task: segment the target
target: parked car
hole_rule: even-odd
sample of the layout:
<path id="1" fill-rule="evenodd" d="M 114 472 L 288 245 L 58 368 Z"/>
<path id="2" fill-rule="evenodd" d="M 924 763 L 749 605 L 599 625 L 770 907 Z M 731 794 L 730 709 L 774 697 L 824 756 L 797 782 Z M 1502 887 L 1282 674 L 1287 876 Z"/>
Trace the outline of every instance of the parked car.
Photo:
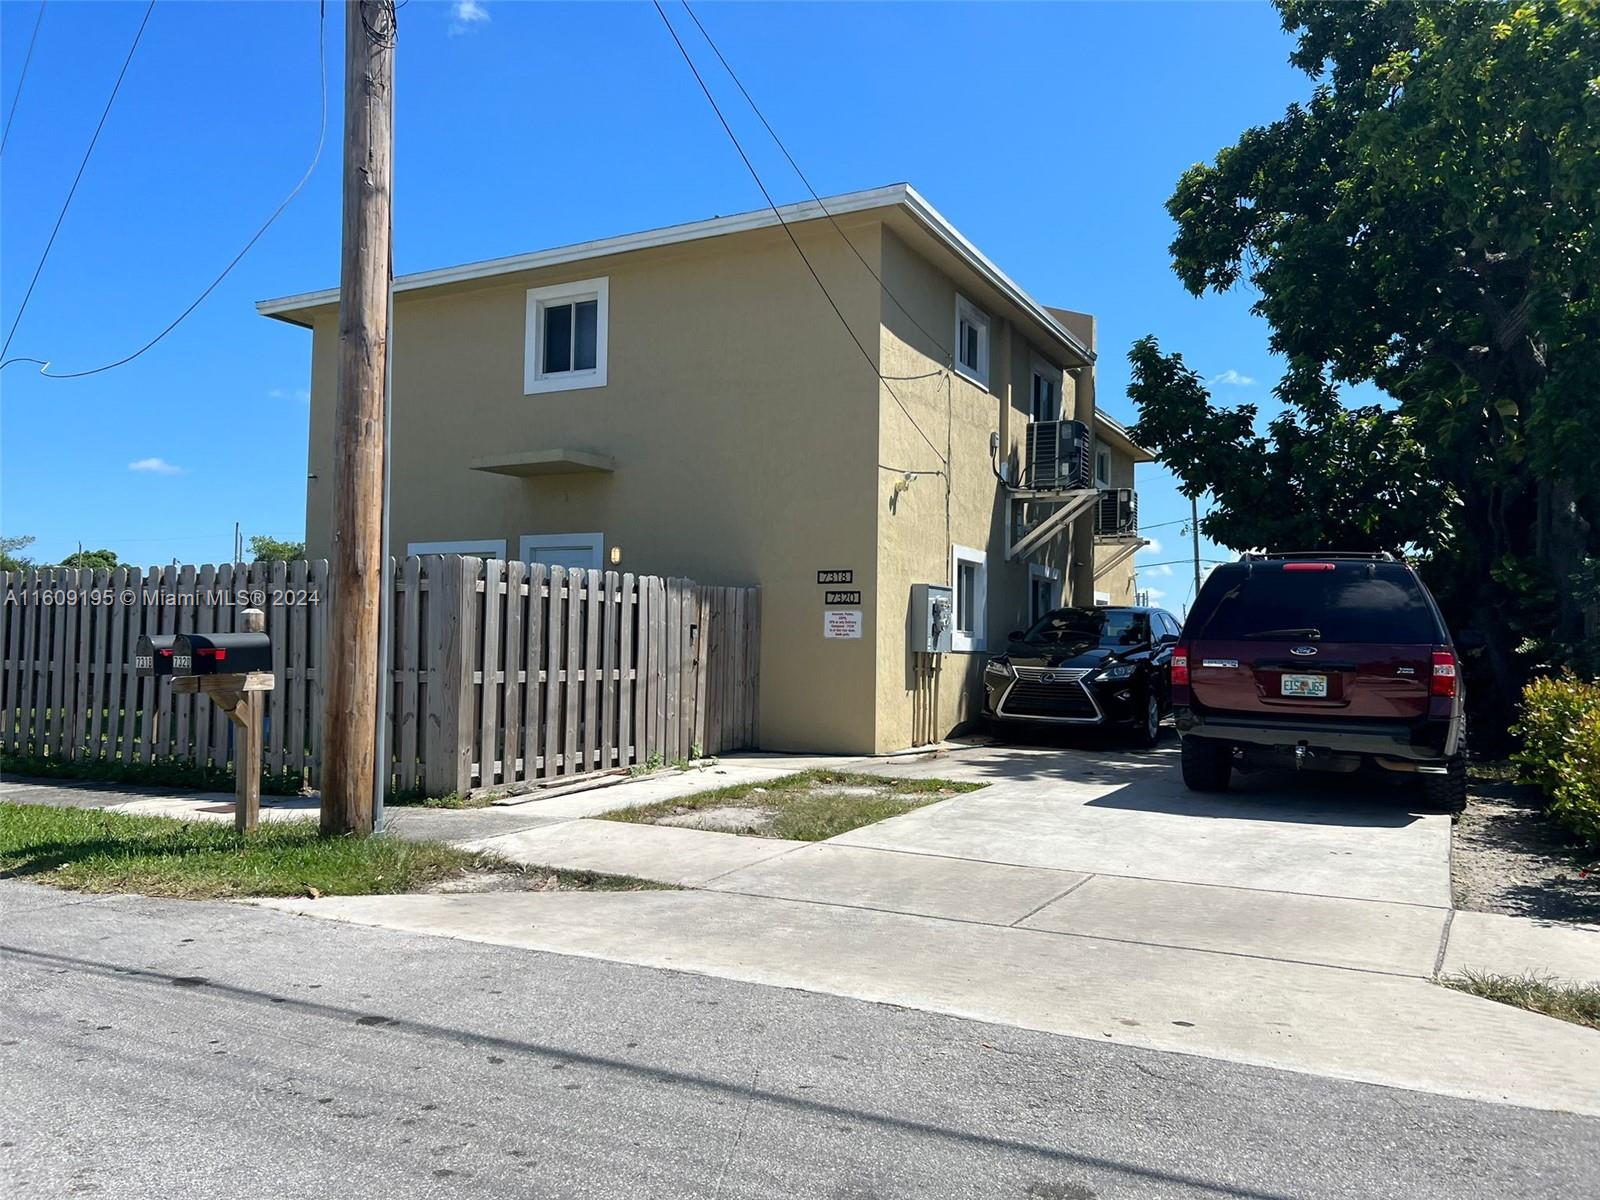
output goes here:
<path id="1" fill-rule="evenodd" d="M 1235 767 L 1283 766 L 1351 772 L 1366 764 L 1415 775 L 1432 805 L 1460 812 L 1467 799 L 1465 705 L 1458 653 L 1432 596 L 1410 566 L 1389 554 L 1254 554 L 1216 568 L 1199 592 L 1172 657 L 1171 680 L 1185 784 L 1196 791 L 1225 790 Z M 1482 639 L 1464 633 L 1459 641 L 1467 649 Z"/>
<path id="2" fill-rule="evenodd" d="M 1009 633 L 1007 651 L 989 660 L 984 673 L 985 711 L 991 721 L 1084 726 L 1116 726 L 1128 729 L 1139 743 L 1148 746 L 1157 742 L 1161 718 L 1171 710 L 1167 664 L 1178 638 L 1179 622 L 1163 609 L 1113 606 L 1089 608 L 1062 608 L 1049 611 L 1027 630 Z"/>

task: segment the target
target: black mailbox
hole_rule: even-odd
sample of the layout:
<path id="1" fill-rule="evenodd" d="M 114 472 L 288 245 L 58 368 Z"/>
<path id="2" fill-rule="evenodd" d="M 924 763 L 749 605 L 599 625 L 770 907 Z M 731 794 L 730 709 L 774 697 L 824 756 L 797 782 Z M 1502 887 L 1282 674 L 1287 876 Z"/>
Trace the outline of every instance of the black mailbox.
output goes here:
<path id="1" fill-rule="evenodd" d="M 137 676 L 146 678 L 172 675 L 175 635 L 141 635 L 137 640 L 135 654 L 135 671 Z"/>
<path id="2" fill-rule="evenodd" d="M 250 672 L 271 672 L 273 668 L 271 645 L 268 634 L 243 632 L 206 634 L 194 633 L 176 636 L 172 649 L 172 673 L 183 675 L 242 674 Z"/>

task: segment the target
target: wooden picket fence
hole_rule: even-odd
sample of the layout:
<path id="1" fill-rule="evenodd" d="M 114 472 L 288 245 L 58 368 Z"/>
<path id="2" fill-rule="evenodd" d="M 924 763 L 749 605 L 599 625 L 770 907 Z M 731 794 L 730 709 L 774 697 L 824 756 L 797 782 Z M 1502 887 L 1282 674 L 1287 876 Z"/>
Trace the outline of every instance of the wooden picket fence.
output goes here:
<path id="1" fill-rule="evenodd" d="M 206 699 L 173 693 L 168 681 L 135 676 L 134 649 L 141 634 L 233 632 L 240 612 L 254 603 L 266 611 L 273 644 L 276 688 L 269 696 L 264 770 L 301 774 L 316 782 L 321 738 L 321 680 L 317 672 L 325 630 L 327 563 L 301 562 L 81 570 L 54 568 L 0 574 L 0 645 L 5 653 L 0 678 L 0 747 L 20 755 L 89 761 L 103 759 L 128 763 L 175 760 L 226 767 L 232 752 L 232 722 Z"/>
<path id="2" fill-rule="evenodd" d="M 393 786 L 432 795 L 521 786 L 660 760 L 718 753 L 756 745 L 760 593 L 754 588 L 706 587 L 695 582 L 457 556 L 424 556 L 395 563 L 389 740 Z M 309 562 L 84 571 L 55 568 L 0 574 L 0 746 L 17 755 L 132 763 L 171 759 L 225 766 L 232 758 L 231 723 L 203 698 L 173 694 L 169 682 L 134 675 L 133 650 L 140 634 L 233 632 L 245 607 L 265 609 L 277 683 L 269 698 L 264 768 L 319 782 L 329 595 L 327 561 Z"/>

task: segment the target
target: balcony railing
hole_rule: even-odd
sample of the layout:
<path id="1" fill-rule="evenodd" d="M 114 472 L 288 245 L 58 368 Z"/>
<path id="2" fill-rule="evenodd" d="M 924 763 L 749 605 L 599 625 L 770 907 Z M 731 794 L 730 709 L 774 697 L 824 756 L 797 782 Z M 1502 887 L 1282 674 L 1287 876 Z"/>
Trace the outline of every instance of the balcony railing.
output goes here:
<path id="1" fill-rule="evenodd" d="M 1136 537 L 1138 530 L 1138 500 L 1136 490 L 1129 488 L 1101 488 L 1095 512 L 1095 535 L 1105 537 Z"/>

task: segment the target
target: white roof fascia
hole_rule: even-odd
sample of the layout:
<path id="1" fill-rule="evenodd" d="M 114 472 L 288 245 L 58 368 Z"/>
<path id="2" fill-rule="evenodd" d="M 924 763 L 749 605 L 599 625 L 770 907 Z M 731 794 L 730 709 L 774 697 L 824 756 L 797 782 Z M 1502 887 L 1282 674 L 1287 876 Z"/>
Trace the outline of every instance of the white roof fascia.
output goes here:
<path id="1" fill-rule="evenodd" d="M 902 207 L 950 251 L 1086 362 L 1093 362 L 1096 355 L 980 251 L 908 184 L 897 184 L 781 206 L 776 213 L 769 208 L 523 254 L 409 274 L 394 279 L 395 293 L 564 265 L 595 258 L 684 243 L 779 225 L 805 221 L 895 205 Z M 258 301 L 255 307 L 263 316 L 271 316 L 338 302 L 337 287 Z"/>

